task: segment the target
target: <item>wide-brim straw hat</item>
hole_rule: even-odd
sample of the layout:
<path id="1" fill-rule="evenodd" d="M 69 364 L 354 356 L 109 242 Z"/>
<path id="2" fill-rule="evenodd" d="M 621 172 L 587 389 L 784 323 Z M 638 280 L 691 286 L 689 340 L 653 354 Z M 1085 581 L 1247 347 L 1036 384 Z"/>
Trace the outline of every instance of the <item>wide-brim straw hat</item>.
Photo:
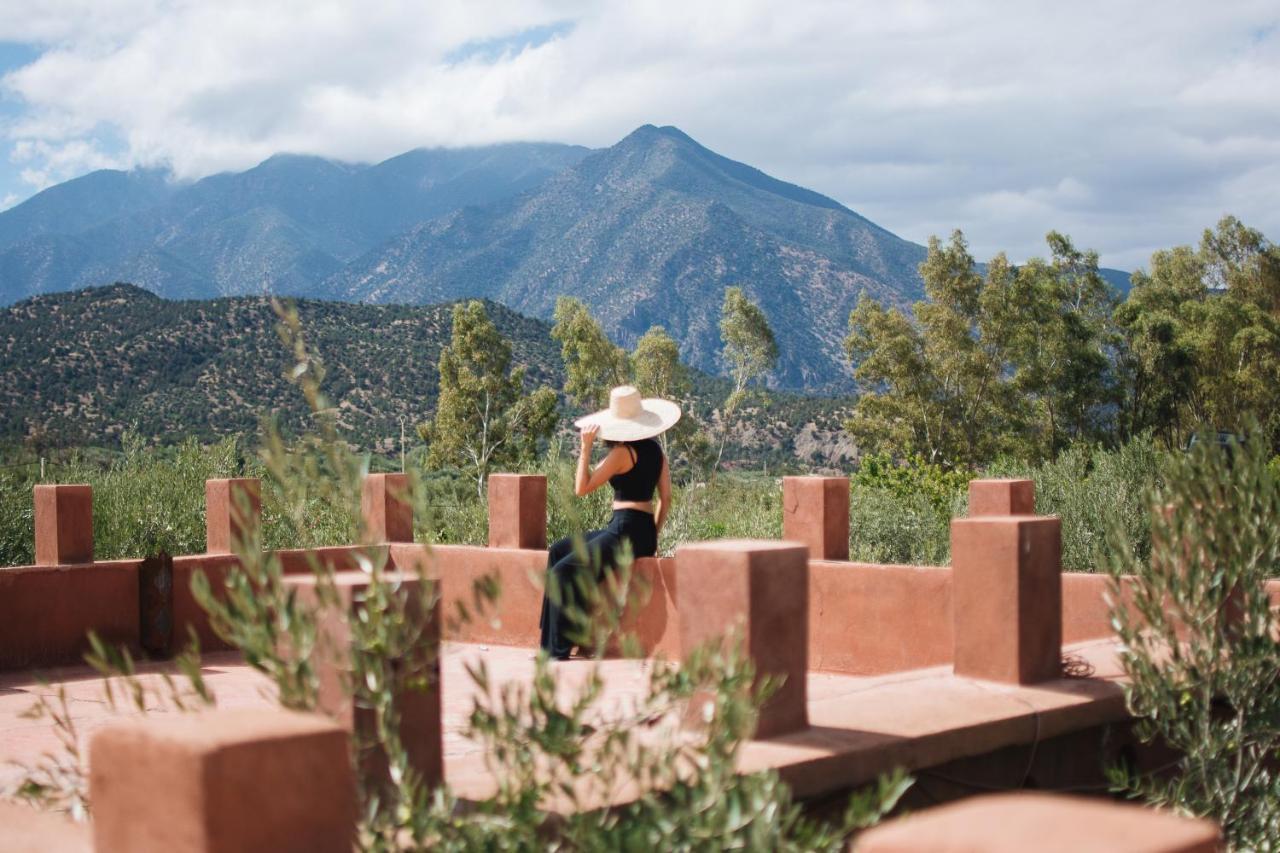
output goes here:
<path id="1" fill-rule="evenodd" d="M 656 436 L 666 431 L 678 422 L 682 414 L 679 405 L 675 402 L 659 398 L 642 398 L 637 389 L 631 386 L 619 386 L 610 391 L 610 407 L 575 420 L 575 426 L 582 428 L 593 424 L 600 426 L 599 437 L 608 441 L 635 441 Z"/>

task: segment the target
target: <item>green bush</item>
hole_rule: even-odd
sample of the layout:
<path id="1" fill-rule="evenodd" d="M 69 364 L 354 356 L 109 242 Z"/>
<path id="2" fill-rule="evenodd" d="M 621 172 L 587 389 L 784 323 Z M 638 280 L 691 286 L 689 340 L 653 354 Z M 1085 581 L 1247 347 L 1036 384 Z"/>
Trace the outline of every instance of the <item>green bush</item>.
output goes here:
<path id="1" fill-rule="evenodd" d="M 996 477 L 1027 477 L 1036 482 L 1036 510 L 1043 515 L 1059 515 L 1062 519 L 1063 570 L 1094 572 L 1102 570 L 1103 559 L 1111 551 L 1107 532 L 1113 529 L 1122 531 L 1126 547 L 1144 561 L 1150 552 L 1150 512 L 1147 497 L 1149 489 L 1160 484 L 1160 471 L 1170 457 L 1148 436 L 1141 436 L 1114 450 L 1085 445 L 1075 445 L 1064 451 L 1056 460 L 1036 466 L 1005 459 L 993 464 L 986 475 Z"/>
<path id="2" fill-rule="evenodd" d="M 488 504 L 477 496 L 474 482 L 470 476 L 458 471 L 431 471 L 420 469 L 421 481 L 425 494 L 419 506 L 422 511 L 415 522 L 415 538 L 419 541 L 440 544 L 485 545 L 488 538 Z"/>
<path id="3" fill-rule="evenodd" d="M 237 440 L 228 438 L 214 445 L 201 446 L 192 438 L 173 448 L 149 449 L 128 433 L 123 439 L 124 451 L 106 458 L 81 452 L 46 465 L 46 483 L 89 483 L 94 489 L 94 554 L 98 560 L 138 557 L 163 549 L 171 554 L 201 553 L 205 547 L 204 480 L 241 475 L 244 469 Z M 38 461 L 8 463 L 0 480 L 0 565 L 30 564 L 34 558 L 32 488 L 40 482 Z"/>
<path id="4" fill-rule="evenodd" d="M 855 485 L 850 493 L 850 559 L 863 562 L 929 565 L 947 565 L 950 557 L 950 519 L 954 513 L 964 513 L 960 497 L 953 495 L 950 504 L 941 507 L 937 500 L 922 493 L 899 493 L 892 489 Z"/>
<path id="5" fill-rule="evenodd" d="M 1280 623 L 1265 584 L 1280 573 L 1280 481 L 1266 461 L 1266 447 L 1256 435 L 1247 445 L 1228 452 L 1208 443 L 1166 461 L 1166 482 L 1147 491 L 1144 504 L 1167 509 L 1152 515 L 1153 537 L 1149 559 L 1131 546 L 1131 531 L 1118 516 L 1112 530 L 1108 568 L 1112 575 L 1113 620 L 1120 638 L 1129 709 L 1139 718 L 1137 732 L 1143 739 L 1172 749 L 1179 759 L 1161 773 L 1141 774 L 1128 767 L 1115 768 L 1111 777 L 1116 788 L 1154 804 L 1213 819 L 1222 825 L 1233 850 L 1276 850 L 1280 842 L 1280 781 L 1275 772 L 1280 760 Z"/>
<path id="6" fill-rule="evenodd" d="M 966 491 L 968 481 L 973 475 L 965 469 L 947 469 L 942 466 L 926 462 L 922 457 L 915 456 L 898 463 L 884 454 L 866 456 L 860 462 L 858 468 L 851 478 L 854 487 L 864 487 L 888 492 L 898 498 L 909 500 L 922 496 L 941 511 L 951 512 L 956 496 Z"/>
<path id="7" fill-rule="evenodd" d="M 664 553 L 672 553 L 682 543 L 722 538 L 780 539 L 782 530 L 781 482 L 775 478 L 739 472 L 724 472 L 708 483 L 694 483 L 674 489 L 672 510 L 660 544 Z"/>

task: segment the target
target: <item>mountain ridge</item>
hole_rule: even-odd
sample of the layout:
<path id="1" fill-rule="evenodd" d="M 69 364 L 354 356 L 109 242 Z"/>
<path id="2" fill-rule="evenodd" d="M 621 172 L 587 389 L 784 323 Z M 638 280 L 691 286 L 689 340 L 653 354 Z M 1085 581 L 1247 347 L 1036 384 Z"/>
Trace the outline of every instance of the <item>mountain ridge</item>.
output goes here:
<path id="1" fill-rule="evenodd" d="M 357 255 L 402 230 L 466 204 L 485 203 L 528 188 L 584 155 L 587 148 L 552 143 L 511 143 L 480 149 L 416 149 L 375 164 L 352 164 L 309 155 L 278 154 L 245 171 L 219 173 L 188 184 L 169 183 L 159 171 L 113 172 L 105 169 L 49 189 L 0 214 L 0 304 L 29 296 L 127 280 L 160 294 L 181 297 L 206 297 L 261 292 L 301 293 Z M 105 182 L 155 188 L 151 199 L 123 198 L 115 215 L 85 216 L 84 188 Z M 62 228 L 43 227 L 50 219 L 62 221 Z M 241 228 L 256 220 L 260 228 Z"/>
<path id="2" fill-rule="evenodd" d="M 584 301 L 618 343 L 628 346 L 652 324 L 664 325 L 681 344 L 682 357 L 702 370 L 720 370 L 718 316 L 725 286 L 739 285 L 765 309 L 779 337 L 782 358 L 775 376 L 778 387 L 840 392 L 852 387 L 841 349 L 849 312 L 863 291 L 894 304 L 906 304 L 923 294 L 917 269 L 925 248 L 900 239 L 825 196 L 770 177 L 756 169 L 713 153 L 676 129 L 646 125 L 609 148 L 593 152 L 533 190 L 481 208 L 468 208 L 423 224 L 362 256 L 321 285 L 321 296 L 352 301 L 421 303 L 477 295 L 494 299 L 532 316 L 549 317 L 557 296 L 571 295 Z"/>
<path id="3" fill-rule="evenodd" d="M 220 173 L 189 184 L 173 184 L 159 172 L 97 172 L 52 188 L 0 215 L 0 305 L 36 294 L 126 280 L 171 299 L 269 293 L 370 303 L 426 304 L 475 297 L 496 300 L 524 314 L 548 320 L 559 295 L 582 299 L 616 342 L 628 347 L 652 325 L 662 325 L 678 340 L 684 360 L 705 372 L 722 372 L 718 324 L 724 288 L 739 285 L 764 309 L 779 339 L 782 360 L 769 381 L 778 388 L 841 394 L 854 388 L 842 346 L 849 312 L 862 293 L 902 307 L 924 296 L 918 268 L 927 250 L 894 234 L 829 197 L 714 152 L 674 126 L 643 125 L 610 147 L 594 150 L 555 143 L 511 143 L 463 149 L 416 149 L 374 164 L 348 163 L 306 154 L 279 153 L 243 172 Z"/>

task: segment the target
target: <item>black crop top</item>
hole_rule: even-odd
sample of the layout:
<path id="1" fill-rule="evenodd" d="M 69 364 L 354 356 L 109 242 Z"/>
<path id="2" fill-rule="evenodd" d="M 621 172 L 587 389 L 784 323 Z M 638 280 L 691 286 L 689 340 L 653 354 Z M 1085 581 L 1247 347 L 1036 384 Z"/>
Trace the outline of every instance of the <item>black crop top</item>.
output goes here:
<path id="1" fill-rule="evenodd" d="M 646 502 L 651 501 L 661 473 L 663 460 L 663 452 L 660 445 L 655 439 L 650 438 L 632 442 L 623 442 L 622 446 L 629 448 L 634 454 L 634 465 L 624 473 L 613 476 L 609 481 L 615 493 L 615 500 L 624 501 Z"/>

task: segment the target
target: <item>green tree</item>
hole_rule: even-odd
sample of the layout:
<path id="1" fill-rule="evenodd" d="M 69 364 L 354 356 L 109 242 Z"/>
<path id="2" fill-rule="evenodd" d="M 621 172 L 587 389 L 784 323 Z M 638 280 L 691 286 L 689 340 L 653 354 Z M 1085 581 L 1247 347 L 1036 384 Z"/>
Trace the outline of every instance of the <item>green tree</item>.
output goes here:
<path id="1" fill-rule="evenodd" d="M 607 405 L 609 392 L 615 386 L 629 384 L 631 365 L 625 350 L 613 343 L 606 335 L 585 304 L 575 298 L 562 296 L 557 299 L 554 314 L 554 324 L 550 335 L 561 344 L 561 351 L 566 373 L 564 390 L 567 396 L 578 405 L 589 410 L 599 409 Z"/>
<path id="2" fill-rule="evenodd" d="M 539 440 L 549 435 L 556 422 L 556 397 L 554 391 L 545 387 L 526 395 L 524 391 L 524 366 L 510 367 L 512 349 L 488 317 L 481 301 L 472 301 L 454 307 L 451 343 L 442 349 L 439 362 L 440 386 L 434 420 L 419 427 L 419 433 L 429 444 L 428 465 L 454 465 L 474 471 L 478 493 L 483 495 L 486 478 L 495 465 L 514 464 L 532 456 Z"/>
<path id="3" fill-rule="evenodd" d="M 906 311 L 884 306 L 864 296 L 852 312 L 845 346 L 862 393 L 845 428 L 867 449 L 902 456 L 920 455 L 930 463 L 951 467 L 985 463 L 1004 452 L 1034 459 L 1050 458 L 1072 442 L 1099 438 L 1113 425 L 1119 389 L 1115 374 L 1120 338 L 1112 318 L 1115 296 L 1099 272 L 1097 254 L 1077 249 L 1065 235 L 1049 232 L 1050 259 L 1034 259 L 1016 268 L 1000 253 L 980 273 L 961 232 L 955 231 L 948 245 L 933 237 L 920 270 L 927 298 Z"/>
<path id="4" fill-rule="evenodd" d="M 1183 438 L 1184 418 L 1192 399 L 1196 378 L 1197 353 L 1192 340 L 1186 333 L 1189 303 L 1203 297 L 1202 270 L 1195 252 L 1187 246 L 1153 254 L 1150 272 L 1139 270 L 1133 274 L 1131 291 L 1125 301 L 1116 309 L 1116 320 L 1123 335 L 1124 344 L 1119 365 L 1125 388 L 1122 410 L 1122 428 L 1131 436 L 1149 429 L 1168 445 L 1179 445 Z"/>
<path id="5" fill-rule="evenodd" d="M 779 353 L 774 334 L 762 310 L 745 296 L 741 288 L 730 287 L 725 290 L 720 327 L 723 344 L 722 357 L 729 367 L 732 389 L 724 404 L 722 412 L 723 421 L 720 445 L 715 464 L 718 470 L 733 420 L 750 393 L 750 383 L 761 379 L 773 369 L 777 362 Z"/>
<path id="6" fill-rule="evenodd" d="M 1011 331 L 1010 362 L 1014 370 L 1013 385 L 1023 407 L 1029 456 L 1049 459 L 1071 442 L 1095 439 L 1104 433 L 1116 394 L 1112 365 L 1117 339 L 1112 317 L 1116 297 L 1099 272 L 1097 253 L 1078 250 L 1068 237 L 1052 231 L 1045 237 L 1052 253 L 1049 261 L 1033 259 L 1019 269 L 1006 306 L 1009 315 L 1001 322 Z"/>
<path id="7" fill-rule="evenodd" d="M 681 401 L 691 392 L 691 384 L 687 368 L 679 361 L 679 345 L 662 326 L 653 326 L 639 339 L 631 356 L 632 371 L 636 386 L 645 397 L 660 397 Z"/>
<path id="8" fill-rule="evenodd" d="M 680 402 L 683 412 L 681 420 L 659 438 L 666 453 L 682 456 L 689 466 L 696 469 L 705 465 L 710 442 L 691 405 L 692 384 L 688 368 L 679 361 L 679 345 L 662 326 L 653 326 L 639 339 L 631 356 L 632 371 L 636 386 L 644 397 L 660 397 Z"/>
<path id="9" fill-rule="evenodd" d="M 927 462 L 950 467 L 988 458 L 1008 444 L 1016 421 L 1016 402 L 1003 368 L 1010 349 L 1016 312 L 1010 298 L 1017 276 L 1002 254 L 989 263 L 985 277 L 978 273 L 962 233 L 955 231 L 948 246 L 932 237 L 921 271 L 928 300 L 914 304 L 911 317 L 898 308 L 887 308 L 864 294 L 850 316 L 850 333 L 844 342 L 862 393 L 845 428 L 861 445 L 873 451 L 922 456 Z"/>
<path id="10" fill-rule="evenodd" d="M 1123 362 L 1126 385 L 1126 425 L 1131 432 L 1151 428 L 1172 444 L 1180 444 L 1194 431 L 1201 428 L 1241 431 L 1246 420 L 1255 419 L 1274 447 L 1280 437 L 1280 248 L 1233 217 L 1224 217 L 1214 230 L 1206 230 L 1197 249 L 1184 246 L 1153 254 L 1150 270 L 1134 273 L 1132 291 L 1117 312 L 1117 321 L 1124 334 Z"/>

